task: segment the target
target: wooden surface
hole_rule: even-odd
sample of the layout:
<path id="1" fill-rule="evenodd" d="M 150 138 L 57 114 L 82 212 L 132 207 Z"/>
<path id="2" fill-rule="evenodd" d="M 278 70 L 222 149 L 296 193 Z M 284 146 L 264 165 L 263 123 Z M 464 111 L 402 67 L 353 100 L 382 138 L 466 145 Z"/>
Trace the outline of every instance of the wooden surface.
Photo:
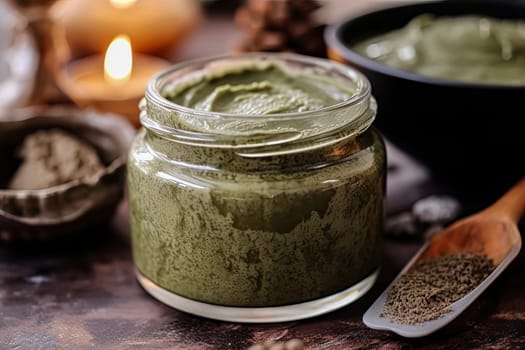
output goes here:
<path id="1" fill-rule="evenodd" d="M 305 321 L 268 325 L 244 325 L 207 320 L 180 312 L 163 305 L 146 294 L 135 281 L 130 253 L 127 208 L 124 202 L 110 227 L 93 229 L 84 236 L 69 240 L 44 244 L 8 246 L 0 243 L 0 349 L 223 349 L 244 349 L 255 343 L 261 343 L 270 339 L 303 339 L 308 349 L 466 349 L 525 349 L 525 256 L 523 252 L 486 292 L 456 321 L 438 333 L 426 338 L 414 340 L 405 339 L 388 332 L 370 330 L 360 321 L 364 312 L 423 242 L 386 240 L 384 245 L 383 268 L 379 280 L 370 292 L 357 302 L 330 314 Z M 237 36 L 228 17 L 213 16 L 194 37 L 192 42 L 175 55 L 176 59 L 188 58 L 229 51 Z"/>

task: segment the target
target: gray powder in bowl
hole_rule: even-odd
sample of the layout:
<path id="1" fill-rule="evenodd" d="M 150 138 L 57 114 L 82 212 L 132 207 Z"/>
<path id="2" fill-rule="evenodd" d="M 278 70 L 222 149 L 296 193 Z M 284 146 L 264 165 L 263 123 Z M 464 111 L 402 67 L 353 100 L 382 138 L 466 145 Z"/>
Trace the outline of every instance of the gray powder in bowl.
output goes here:
<path id="1" fill-rule="evenodd" d="M 75 180 L 86 179 L 93 177 L 100 173 L 104 168 L 94 148 L 90 145 L 76 137 L 59 129 L 37 131 L 27 136 L 24 140 L 18 154 L 23 161 L 9 183 L 8 188 L 18 190 L 32 190 L 48 188 Z"/>

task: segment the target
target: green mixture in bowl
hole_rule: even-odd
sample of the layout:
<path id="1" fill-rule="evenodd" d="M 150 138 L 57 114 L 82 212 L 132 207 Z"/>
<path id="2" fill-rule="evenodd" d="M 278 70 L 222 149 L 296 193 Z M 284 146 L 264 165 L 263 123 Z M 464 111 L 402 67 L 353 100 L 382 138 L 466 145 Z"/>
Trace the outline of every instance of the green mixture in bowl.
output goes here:
<path id="1" fill-rule="evenodd" d="M 353 49 L 362 55 L 386 65 L 427 76 L 463 82 L 505 85 L 525 85 L 525 22 L 514 20 L 478 16 L 438 17 L 425 13 L 413 19 L 403 28 L 369 38 L 356 44 Z"/>

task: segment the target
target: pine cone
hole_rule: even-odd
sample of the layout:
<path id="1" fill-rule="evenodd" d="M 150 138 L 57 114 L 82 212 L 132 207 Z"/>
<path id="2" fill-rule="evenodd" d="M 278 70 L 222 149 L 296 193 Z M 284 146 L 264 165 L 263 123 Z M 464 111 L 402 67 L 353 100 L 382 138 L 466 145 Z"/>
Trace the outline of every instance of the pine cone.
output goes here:
<path id="1" fill-rule="evenodd" d="M 294 52 L 308 55 L 326 57 L 326 49 L 323 36 L 324 27 L 312 21 L 312 13 L 321 6 L 314 0 L 247 0 L 236 12 L 235 18 L 236 22 L 245 33 L 245 38 L 238 44 L 238 50 L 244 52 L 249 51 Z"/>

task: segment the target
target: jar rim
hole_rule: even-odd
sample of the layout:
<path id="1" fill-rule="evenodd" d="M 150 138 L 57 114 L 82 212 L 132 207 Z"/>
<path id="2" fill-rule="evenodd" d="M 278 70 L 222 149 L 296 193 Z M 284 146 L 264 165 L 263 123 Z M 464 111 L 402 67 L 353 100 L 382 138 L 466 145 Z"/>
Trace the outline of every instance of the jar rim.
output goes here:
<path id="1" fill-rule="evenodd" d="M 253 53 L 229 54 L 219 55 L 190 60 L 176 64 L 169 68 L 154 75 L 149 81 L 146 88 L 145 95 L 146 100 L 153 102 L 162 108 L 176 112 L 185 113 L 190 113 L 195 116 L 208 119 L 221 118 L 225 119 L 232 118 L 255 119 L 260 120 L 262 117 L 268 120 L 275 119 L 296 119 L 333 111 L 348 107 L 360 103 L 364 99 L 369 98 L 371 93 L 371 87 L 367 78 L 361 73 L 355 69 L 337 62 L 325 59 L 289 53 L 267 53 L 257 52 Z M 351 97 L 340 102 L 312 110 L 286 113 L 258 114 L 249 114 L 229 113 L 200 110 L 178 104 L 163 96 L 161 92 L 165 78 L 176 72 L 188 67 L 207 64 L 212 62 L 227 59 L 261 59 L 279 61 L 277 60 L 308 64 L 327 69 L 335 69 L 356 84 L 354 93 Z"/>

